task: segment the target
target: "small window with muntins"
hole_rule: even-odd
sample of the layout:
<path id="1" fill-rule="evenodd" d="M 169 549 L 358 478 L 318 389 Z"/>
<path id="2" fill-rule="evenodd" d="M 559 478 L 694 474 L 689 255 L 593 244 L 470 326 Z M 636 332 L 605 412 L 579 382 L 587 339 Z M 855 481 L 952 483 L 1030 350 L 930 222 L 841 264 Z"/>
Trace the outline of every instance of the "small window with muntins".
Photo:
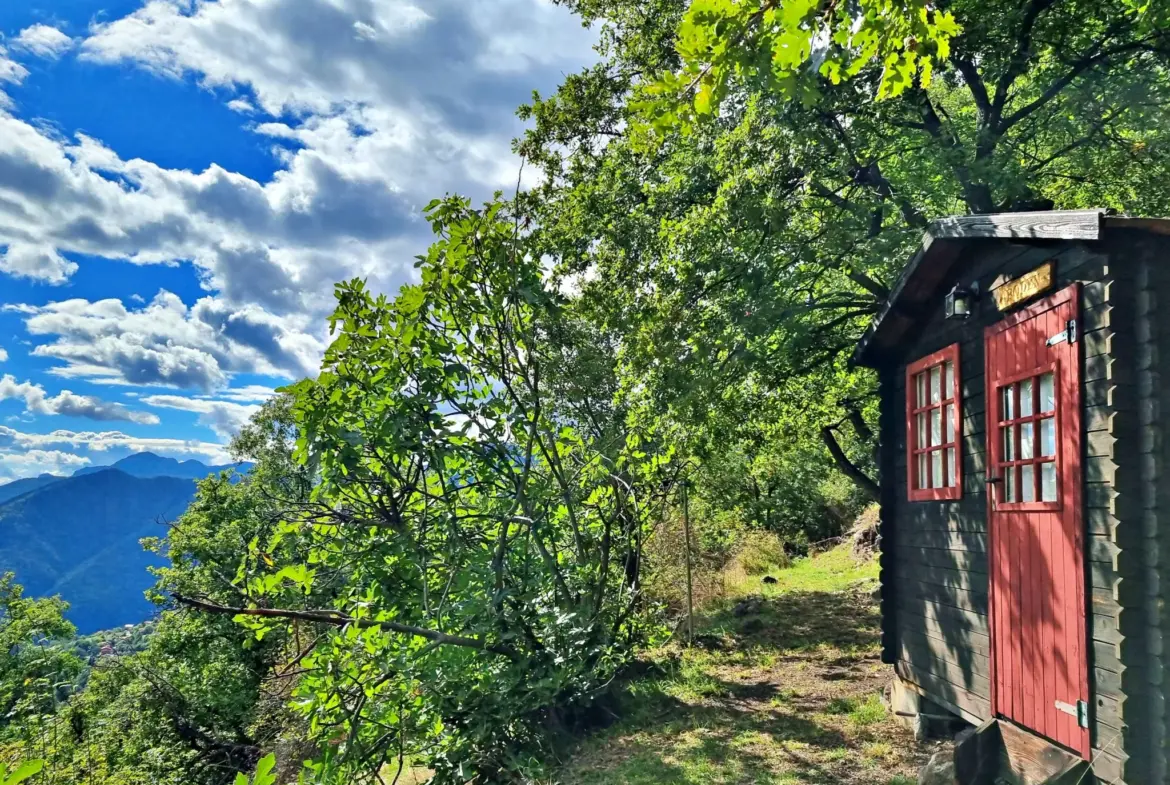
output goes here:
<path id="1" fill-rule="evenodd" d="M 959 345 L 952 345 L 909 364 L 907 371 L 907 458 L 908 494 L 910 501 L 950 500 L 961 498 L 962 438 L 959 363 Z"/>
<path id="2" fill-rule="evenodd" d="M 1004 384 L 997 389 L 998 421 L 998 434 L 996 462 L 1001 488 L 997 506 L 1017 507 L 1022 506 L 1052 509 L 1059 505 L 1058 406 L 1055 381 L 1056 374 L 1053 368 Z"/>

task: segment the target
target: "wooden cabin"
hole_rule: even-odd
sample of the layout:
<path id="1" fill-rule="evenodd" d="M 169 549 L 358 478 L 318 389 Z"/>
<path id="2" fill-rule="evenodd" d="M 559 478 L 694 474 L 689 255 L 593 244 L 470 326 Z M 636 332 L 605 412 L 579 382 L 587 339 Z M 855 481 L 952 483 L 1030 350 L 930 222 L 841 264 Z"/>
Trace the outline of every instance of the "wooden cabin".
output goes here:
<path id="1" fill-rule="evenodd" d="M 880 387 L 882 647 L 903 686 L 975 725 L 1007 722 L 1090 764 L 1098 782 L 1143 785 L 1167 782 L 1166 634 L 1170 622 L 1170 483 L 1163 471 L 1170 461 L 1170 221 L 1114 216 L 1102 210 L 966 216 L 936 221 L 855 351 L 854 362 L 877 370 Z"/>

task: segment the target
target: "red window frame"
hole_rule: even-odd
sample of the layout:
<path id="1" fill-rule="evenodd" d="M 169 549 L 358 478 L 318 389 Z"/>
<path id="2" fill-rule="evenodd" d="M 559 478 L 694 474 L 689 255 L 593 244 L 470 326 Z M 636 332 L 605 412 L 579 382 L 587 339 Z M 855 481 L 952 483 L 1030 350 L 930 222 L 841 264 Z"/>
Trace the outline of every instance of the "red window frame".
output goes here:
<path id="1" fill-rule="evenodd" d="M 959 357 L 959 344 L 955 343 L 909 364 L 906 370 L 906 431 L 907 493 L 910 501 L 958 500 L 962 495 L 962 434 L 961 377 Z M 937 402 L 931 400 L 930 377 L 935 368 L 939 369 L 940 396 Z M 922 488 L 920 460 L 924 456 L 928 481 L 924 485 L 933 486 L 935 466 L 941 475 L 938 486 Z M 938 411 L 940 436 L 937 444 L 933 444 L 931 424 L 933 411 Z M 947 418 L 948 407 L 953 407 L 954 415 L 953 428 Z M 920 377 L 923 382 L 923 402 L 918 397 Z M 921 431 L 917 426 L 920 415 L 924 417 L 925 427 Z M 951 363 L 953 370 L 948 384 L 947 363 Z M 924 436 L 927 443 L 921 444 L 920 435 Z M 939 463 L 935 463 L 935 454 L 939 454 Z"/>

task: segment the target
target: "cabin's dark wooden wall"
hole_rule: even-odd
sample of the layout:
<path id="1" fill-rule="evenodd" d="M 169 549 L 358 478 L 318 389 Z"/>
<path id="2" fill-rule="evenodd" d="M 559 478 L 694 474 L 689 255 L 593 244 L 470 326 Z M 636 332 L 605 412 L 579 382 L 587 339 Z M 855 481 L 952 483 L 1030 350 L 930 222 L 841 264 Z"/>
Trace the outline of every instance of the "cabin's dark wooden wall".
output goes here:
<path id="1" fill-rule="evenodd" d="M 1170 486 L 1164 473 L 1170 459 L 1167 424 L 1170 413 L 1170 377 L 1164 376 L 1170 363 L 1170 237 L 1120 229 L 1105 237 L 1115 277 L 1110 314 L 1114 335 L 1109 374 L 1114 416 L 1114 529 L 1112 536 L 1118 577 L 1114 597 L 1119 606 L 1118 627 L 1122 663 L 1121 691 L 1126 697 L 1122 707 L 1123 736 L 1130 758 L 1124 772 L 1128 781 L 1163 783 L 1167 781 L 1167 749 L 1163 638 L 1167 626 L 1170 583 Z"/>
<path id="2" fill-rule="evenodd" d="M 1096 772 L 1101 781 L 1141 785 L 1155 781 L 1153 748 L 1163 746 L 1160 672 L 1149 655 L 1165 613 L 1143 598 L 1158 590 L 1170 595 L 1170 587 L 1157 583 L 1141 540 L 1156 532 L 1147 478 L 1158 476 L 1164 456 L 1151 445 L 1144 453 L 1138 450 L 1144 428 L 1159 417 L 1151 396 L 1167 396 L 1161 411 L 1170 416 L 1170 399 L 1151 367 L 1143 389 L 1136 378 L 1136 326 L 1144 318 L 1151 341 L 1164 333 L 1170 352 L 1170 271 L 1141 266 L 1134 243 L 1150 236 L 1129 231 L 1095 242 L 973 240 L 962 256 L 960 282 L 977 280 L 984 293 L 1000 275 L 1016 276 L 1052 259 L 1056 262 L 1057 289 L 1077 281 L 1082 284 L 1081 344 L 1084 364 L 1084 474 L 1086 482 L 1086 592 L 1089 596 L 1091 733 Z M 976 721 L 990 716 L 985 414 L 983 328 L 1002 318 L 988 295 L 982 296 L 976 313 L 966 321 L 944 320 L 942 292 L 899 356 L 887 358 L 879 370 L 883 397 L 881 418 L 883 655 L 903 678 L 920 686 L 928 696 Z M 908 502 L 906 496 L 905 365 L 954 342 L 960 343 L 963 432 L 963 499 L 956 501 Z M 1163 326 L 1158 326 L 1151 304 L 1154 290 L 1163 293 Z M 1133 728 L 1150 728 L 1156 716 L 1159 724 L 1154 744 Z M 1170 487 L 1166 488 L 1161 510 L 1170 510 Z M 1145 316 L 1139 318 L 1139 292 L 1144 292 Z M 1149 247 L 1166 248 L 1156 239 L 1149 239 Z M 1168 445 L 1158 437 L 1156 448 L 1164 451 Z"/>

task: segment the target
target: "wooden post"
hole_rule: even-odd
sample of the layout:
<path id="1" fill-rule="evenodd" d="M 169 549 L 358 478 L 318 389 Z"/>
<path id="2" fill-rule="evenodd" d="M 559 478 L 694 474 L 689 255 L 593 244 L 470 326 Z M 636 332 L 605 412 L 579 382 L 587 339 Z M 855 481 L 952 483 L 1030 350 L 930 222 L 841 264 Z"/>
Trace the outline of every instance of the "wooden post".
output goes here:
<path id="1" fill-rule="evenodd" d="M 688 494 L 687 486 L 689 482 L 684 478 L 682 487 L 683 515 L 686 556 L 687 606 L 687 616 L 688 646 L 693 645 L 693 594 L 691 550 L 691 531 L 689 515 Z"/>

